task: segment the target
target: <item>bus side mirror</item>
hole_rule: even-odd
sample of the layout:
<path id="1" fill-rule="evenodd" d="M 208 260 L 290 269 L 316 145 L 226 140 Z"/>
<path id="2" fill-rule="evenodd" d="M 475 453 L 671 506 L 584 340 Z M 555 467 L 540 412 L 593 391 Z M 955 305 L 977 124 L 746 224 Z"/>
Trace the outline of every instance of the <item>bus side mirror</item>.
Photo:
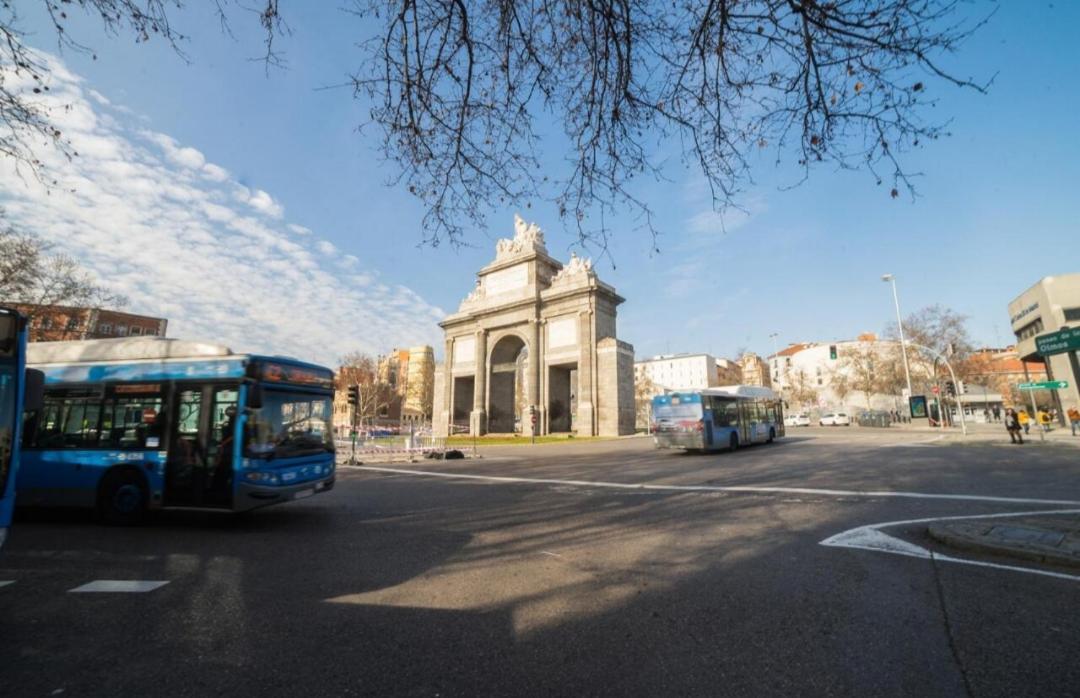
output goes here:
<path id="1" fill-rule="evenodd" d="M 42 371 L 35 369 L 26 369 L 25 374 L 24 399 L 24 410 L 30 412 L 36 412 L 43 408 L 45 377 Z"/>
<path id="2" fill-rule="evenodd" d="M 260 384 L 253 384 L 248 386 L 246 402 L 246 407 L 254 409 L 262 408 L 263 404 L 263 392 Z"/>

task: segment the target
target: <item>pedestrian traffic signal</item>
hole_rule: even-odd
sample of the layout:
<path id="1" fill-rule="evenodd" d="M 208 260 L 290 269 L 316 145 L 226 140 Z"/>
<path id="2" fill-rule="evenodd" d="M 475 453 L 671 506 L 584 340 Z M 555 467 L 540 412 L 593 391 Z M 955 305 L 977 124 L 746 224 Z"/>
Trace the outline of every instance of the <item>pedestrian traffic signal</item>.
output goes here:
<path id="1" fill-rule="evenodd" d="M 348 387 L 348 404 L 351 406 L 358 406 L 360 402 L 359 385 L 353 385 Z"/>
<path id="2" fill-rule="evenodd" d="M 830 345 L 829 350 L 829 356 L 831 360 L 836 360 L 838 355 L 837 352 L 837 345 Z"/>

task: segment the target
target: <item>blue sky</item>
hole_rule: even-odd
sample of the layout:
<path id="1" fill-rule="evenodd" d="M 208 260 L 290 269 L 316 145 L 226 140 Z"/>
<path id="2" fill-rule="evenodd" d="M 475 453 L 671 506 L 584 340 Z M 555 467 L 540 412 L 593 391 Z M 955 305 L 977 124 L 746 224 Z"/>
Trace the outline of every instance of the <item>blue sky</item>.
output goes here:
<path id="1" fill-rule="evenodd" d="M 423 341 L 440 345 L 435 318 L 454 309 L 474 284 L 474 272 L 493 258 L 495 238 L 511 235 L 514 210 L 544 227 L 550 252 L 565 260 L 575 243 L 549 207 L 520 205 L 492 211 L 489 230 L 470 233 L 474 248 L 420 247 L 422 211 L 407 193 L 384 186 L 392 172 L 377 159 L 375 132 L 357 132 L 366 110 L 347 88 L 317 89 L 341 83 L 360 61 L 358 20 L 318 2 L 283 6 L 292 34 L 281 41 L 289 68 L 264 74 L 256 22 L 240 10 L 232 22 L 236 40 L 221 35 L 209 10 L 189 9 L 177 18 L 181 30 L 191 35 L 188 64 L 164 45 L 104 36 L 92 22 L 76 17 L 70 31 L 96 51 L 98 59 L 70 50 L 58 55 L 80 100 L 98 117 L 85 133 L 111 143 L 102 158 L 130 151 L 147 169 L 140 182 L 184 174 L 192 188 L 142 203 L 137 212 L 95 208 L 95 202 L 47 197 L 10 179 L 4 183 L 8 213 L 73 249 L 96 273 L 113 278 L 119 258 L 104 236 L 140 215 L 141 237 L 134 233 L 125 253 L 142 252 L 141 263 L 119 275 L 136 311 L 167 314 L 173 322 L 170 333 L 224 339 L 241 348 L 282 351 L 330 361 L 352 346 L 372 352 Z M 620 309 L 619 332 L 643 356 L 670 351 L 705 351 L 728 356 L 740 347 L 771 353 L 770 333 L 779 332 L 779 343 L 846 338 L 867 330 L 880 332 L 892 317 L 891 293 L 879 275 L 895 273 L 905 311 L 940 302 L 968 315 L 975 340 L 992 346 L 1010 341 L 1006 303 L 1042 276 L 1079 271 L 1080 147 L 1075 118 L 1080 108 L 1080 57 L 1069 30 L 1080 22 L 1080 4 L 1003 3 L 993 20 L 948 63 L 957 73 L 982 78 L 997 75 L 988 96 L 931 85 L 942 99 L 932 116 L 951 116 L 951 136 L 908 156 L 910 169 L 923 171 L 918 199 L 891 199 L 869 174 L 821 168 L 796 189 L 781 189 L 800 178 L 795 167 L 775 166 L 771 152 L 761 157 L 744 200 L 746 213 L 732 212 L 722 233 L 698 177 L 691 171 L 640 190 L 657 211 L 661 253 L 649 255 L 652 240 L 628 218 L 614 220 L 613 261 L 597 261 L 598 274 L 628 299 Z M 28 14 L 32 45 L 56 54 L 55 37 Z M 194 197 L 206 204 L 197 221 L 169 213 Z M 257 242 L 263 253 L 236 263 L 235 251 Z M 214 238 L 185 258 L 192 236 Z M 153 286 L 158 274 L 169 277 L 168 293 Z M 281 269 L 303 269 L 289 278 L 283 294 Z M 87 179 L 108 171 L 80 164 Z M 211 310 L 227 300 L 236 317 Z M 118 188 L 114 202 L 132 199 Z M 185 288 L 185 275 L 200 280 Z"/>

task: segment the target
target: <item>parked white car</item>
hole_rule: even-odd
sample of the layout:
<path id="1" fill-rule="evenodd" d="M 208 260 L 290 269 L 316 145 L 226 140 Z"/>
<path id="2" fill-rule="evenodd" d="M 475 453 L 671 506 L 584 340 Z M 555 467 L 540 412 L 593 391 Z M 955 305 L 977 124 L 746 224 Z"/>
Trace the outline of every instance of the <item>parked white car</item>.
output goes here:
<path id="1" fill-rule="evenodd" d="M 810 416 L 804 413 L 800 413 L 796 414 L 790 414 L 785 417 L 785 426 L 790 426 L 794 427 L 803 426 L 810 426 L 811 422 L 809 417 Z"/>
<path id="2" fill-rule="evenodd" d="M 851 421 L 849 415 L 842 412 L 833 412 L 822 415 L 819 420 L 819 426 L 851 426 Z"/>

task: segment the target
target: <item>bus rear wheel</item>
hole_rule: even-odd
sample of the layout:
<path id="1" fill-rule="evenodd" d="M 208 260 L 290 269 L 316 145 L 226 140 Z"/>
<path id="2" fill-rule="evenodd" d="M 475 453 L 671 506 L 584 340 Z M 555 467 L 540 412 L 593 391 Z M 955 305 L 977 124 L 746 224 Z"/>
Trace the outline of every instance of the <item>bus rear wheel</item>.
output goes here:
<path id="1" fill-rule="evenodd" d="M 116 525 L 134 525 L 140 523 L 145 515 L 148 498 L 148 488 L 145 480 L 139 472 L 126 469 L 113 471 L 107 474 L 103 480 L 99 490 L 98 507 L 99 514 L 105 523 Z"/>
<path id="2" fill-rule="evenodd" d="M 733 451 L 738 449 L 739 445 L 739 440 L 738 435 L 733 433 L 730 437 L 729 450 Z"/>

